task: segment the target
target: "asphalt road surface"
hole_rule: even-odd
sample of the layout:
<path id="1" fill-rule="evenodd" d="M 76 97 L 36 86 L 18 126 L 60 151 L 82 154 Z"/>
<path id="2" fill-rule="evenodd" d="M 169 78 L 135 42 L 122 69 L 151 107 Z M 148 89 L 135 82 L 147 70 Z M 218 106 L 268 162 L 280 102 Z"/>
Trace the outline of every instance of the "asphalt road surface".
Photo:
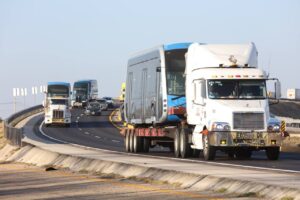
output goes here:
<path id="1" fill-rule="evenodd" d="M 112 111 L 104 111 L 101 116 L 87 116 L 83 114 L 83 110 L 79 109 L 74 109 L 72 112 L 72 124 L 70 128 L 62 127 L 60 126 L 42 127 L 43 132 L 48 136 L 67 142 L 95 148 L 105 149 L 124 152 L 124 140 L 117 129 L 109 122 L 109 116 Z M 267 159 L 264 151 L 259 152 L 253 152 L 252 158 L 248 160 L 243 160 L 231 159 L 225 154 L 221 152 L 217 154 L 216 160 L 214 162 L 231 164 L 245 166 L 250 166 L 268 168 L 288 170 L 300 171 L 300 153 L 286 153 L 282 152 L 278 161 L 271 161 Z M 146 155 L 170 157 L 173 157 L 173 153 L 167 148 L 162 148 L 158 147 L 151 150 Z M 186 162 L 197 160 L 203 160 L 200 154 L 200 158 L 189 158 L 184 161 Z M 38 136 L 43 137 L 37 128 L 40 124 L 36 124 L 36 133 Z"/>

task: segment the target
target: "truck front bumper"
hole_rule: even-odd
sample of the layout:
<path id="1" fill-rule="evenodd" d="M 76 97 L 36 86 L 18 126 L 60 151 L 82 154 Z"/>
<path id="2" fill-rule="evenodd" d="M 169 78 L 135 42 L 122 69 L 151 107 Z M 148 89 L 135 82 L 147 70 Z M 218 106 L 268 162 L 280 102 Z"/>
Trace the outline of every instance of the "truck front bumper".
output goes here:
<path id="1" fill-rule="evenodd" d="M 236 132 L 232 131 L 234 132 L 209 132 L 209 141 L 210 145 L 214 146 L 223 147 L 237 147 L 241 146 L 250 147 L 269 147 L 280 146 L 282 142 L 282 137 L 280 133 L 278 132 Z"/>
<path id="2" fill-rule="evenodd" d="M 65 118 L 55 119 L 49 118 L 45 118 L 45 124 L 70 124 L 71 122 L 71 118 Z"/>

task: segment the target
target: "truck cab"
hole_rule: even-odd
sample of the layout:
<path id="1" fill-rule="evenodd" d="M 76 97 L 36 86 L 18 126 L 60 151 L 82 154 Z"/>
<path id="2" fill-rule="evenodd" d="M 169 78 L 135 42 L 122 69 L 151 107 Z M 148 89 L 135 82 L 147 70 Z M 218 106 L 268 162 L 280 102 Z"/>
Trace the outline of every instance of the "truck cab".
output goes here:
<path id="1" fill-rule="evenodd" d="M 65 125 L 69 127 L 71 123 L 70 99 L 71 92 L 70 89 L 70 85 L 69 83 L 59 82 L 49 82 L 47 85 L 47 89 L 46 96 L 45 100 L 43 102 L 45 113 L 45 118 L 44 122 L 46 126 L 48 126 L 52 124 L 61 124 Z"/>
<path id="2" fill-rule="evenodd" d="M 191 148 L 196 149 L 203 150 L 205 159 L 210 160 L 214 159 L 216 151 L 219 150 L 226 152 L 231 156 L 242 157 L 250 157 L 253 150 L 266 150 L 267 157 L 270 159 L 277 159 L 279 155 L 279 148 L 281 144 L 280 124 L 270 123 L 270 117 L 266 83 L 269 79 L 265 72 L 257 67 L 257 51 L 253 43 L 242 45 L 202 45 L 195 43 L 190 46 L 186 55 L 186 102 L 187 124 L 193 127 L 192 136 L 192 143 Z M 280 83 L 276 80 L 276 97 L 280 98 Z"/>

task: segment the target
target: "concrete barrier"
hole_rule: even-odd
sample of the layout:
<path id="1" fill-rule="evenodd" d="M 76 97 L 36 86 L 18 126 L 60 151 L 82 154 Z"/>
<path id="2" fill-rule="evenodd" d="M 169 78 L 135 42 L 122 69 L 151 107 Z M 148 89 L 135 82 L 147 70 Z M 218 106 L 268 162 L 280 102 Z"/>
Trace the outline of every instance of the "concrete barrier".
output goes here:
<path id="1" fill-rule="evenodd" d="M 103 159 L 94 159 L 83 157 L 57 153 L 58 152 L 53 152 L 29 145 L 19 149 L 9 145 L 8 145 L 0 151 L 0 161 L 11 162 L 19 162 L 33 164 L 37 166 L 47 168 L 49 167 L 67 169 L 77 172 L 85 172 L 97 174 L 108 174 L 113 177 L 120 177 L 142 181 L 169 184 L 184 188 L 194 189 L 200 191 L 206 191 L 208 190 L 217 192 L 222 189 L 223 193 L 230 194 L 234 193 L 240 195 L 240 196 L 250 194 L 255 195 L 251 197 L 261 197 L 267 199 L 287 199 L 300 200 L 300 191 L 294 188 L 273 185 L 245 180 L 239 180 L 232 178 L 220 177 L 212 175 L 185 173 L 187 172 L 178 171 L 170 169 L 169 170 L 138 165 L 134 164 L 115 161 L 111 161 Z"/>
<path id="2" fill-rule="evenodd" d="M 17 124 L 24 119 L 30 116 L 40 112 L 43 111 L 43 106 L 41 105 L 37 105 L 21 111 L 14 114 L 7 118 L 4 122 L 4 137 L 8 140 L 10 144 L 16 146 L 21 147 L 22 143 L 23 133 L 23 129 L 21 128 L 17 128 L 15 127 L 16 125 Z"/>

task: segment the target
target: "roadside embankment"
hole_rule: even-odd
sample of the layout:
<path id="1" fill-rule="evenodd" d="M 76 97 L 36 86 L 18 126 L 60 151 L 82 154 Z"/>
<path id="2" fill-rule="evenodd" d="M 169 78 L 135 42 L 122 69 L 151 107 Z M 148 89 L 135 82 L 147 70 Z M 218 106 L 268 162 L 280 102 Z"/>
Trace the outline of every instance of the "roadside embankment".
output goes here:
<path id="1" fill-rule="evenodd" d="M 7 142 L 5 138 L 4 137 L 4 121 L 1 121 L 0 119 L 0 149 L 4 147 Z"/>
<path id="2" fill-rule="evenodd" d="M 106 152 L 101 152 L 98 158 L 92 158 L 92 150 L 82 150 L 71 155 L 54 152 L 30 145 L 27 145 L 19 149 L 8 144 L 4 148 L 0 150 L 0 161 L 5 162 L 20 162 L 35 165 L 41 167 L 49 167 L 69 169 L 76 172 L 86 172 L 100 174 L 107 174 L 115 176 L 129 178 L 144 181 L 150 181 L 169 184 L 179 186 L 183 188 L 189 188 L 201 191 L 218 191 L 222 190 L 225 193 L 242 195 L 247 193 L 251 193 L 256 197 L 262 197 L 268 199 L 280 199 L 290 197 L 295 200 L 300 198 L 300 191 L 299 174 L 289 175 L 282 173 L 266 172 L 258 170 L 240 169 L 229 169 L 229 167 L 224 167 L 194 163 L 189 165 L 188 163 L 171 161 L 162 163 L 162 160 L 156 159 L 142 158 L 138 159 L 132 158 L 129 154 L 125 160 L 123 155 Z M 256 177 L 258 178 L 264 176 L 266 181 L 255 181 Z M 294 178 L 293 186 L 286 183 L 286 181 Z M 199 170 L 194 173 L 189 173 L 197 169 Z M 179 168 L 184 168 L 184 170 L 175 170 Z M 272 182 L 277 182 L 277 184 L 272 184 Z M 69 150 L 75 152 L 72 148 Z M 191 166 L 189 170 L 187 166 Z M 278 184 L 281 180 L 282 184 Z M 175 166 L 172 168 L 169 166 Z"/>

